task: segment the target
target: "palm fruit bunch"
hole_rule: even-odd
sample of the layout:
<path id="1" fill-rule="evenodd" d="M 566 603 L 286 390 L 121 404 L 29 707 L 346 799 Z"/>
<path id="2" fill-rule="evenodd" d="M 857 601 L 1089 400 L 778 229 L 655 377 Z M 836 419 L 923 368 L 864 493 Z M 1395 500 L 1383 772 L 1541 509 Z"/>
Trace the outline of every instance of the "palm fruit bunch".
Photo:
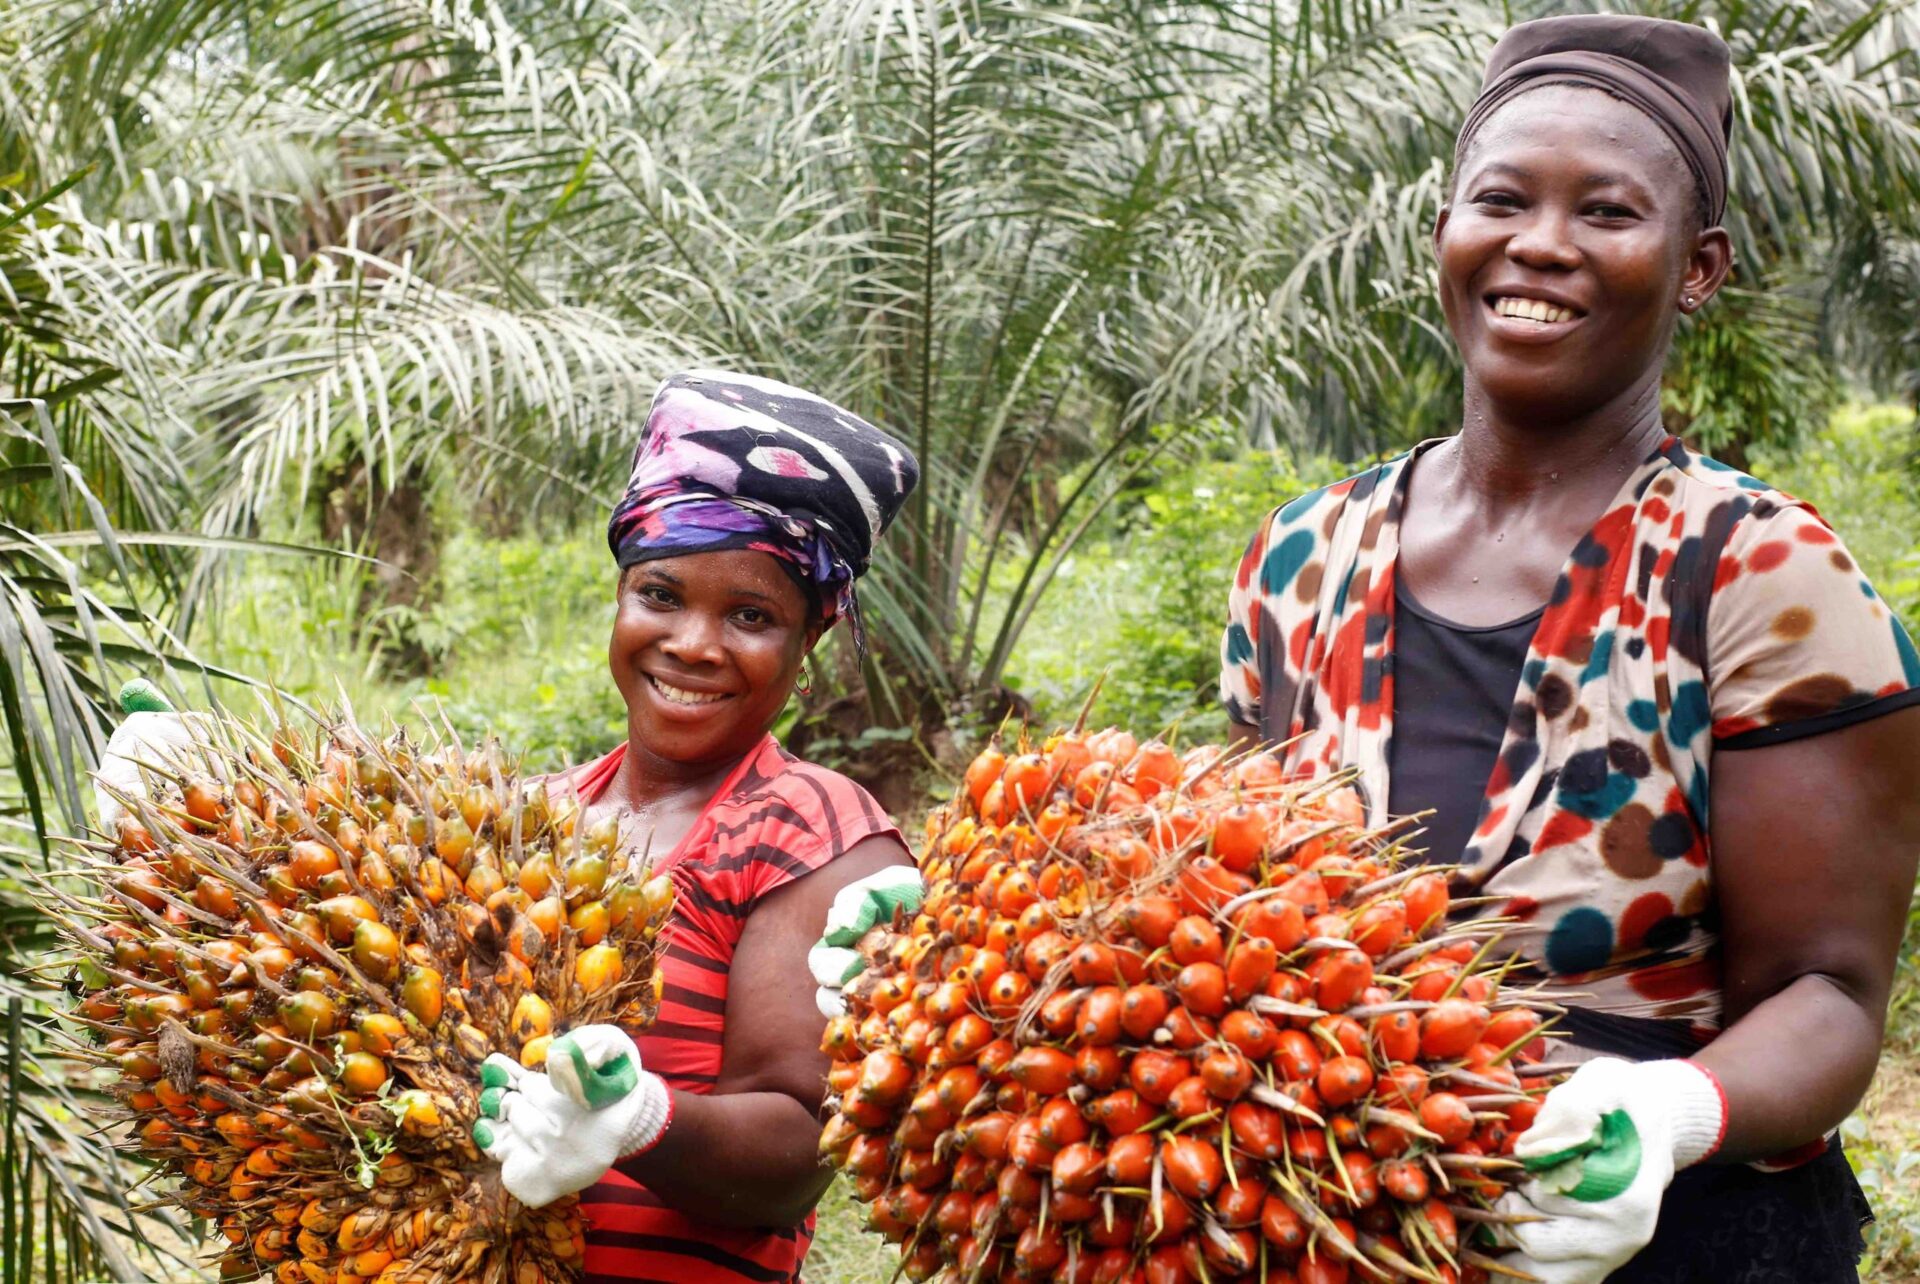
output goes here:
<path id="1" fill-rule="evenodd" d="M 1553 1080 L 1538 1003 L 1503 981 L 1511 964 L 1491 963 L 1498 923 L 1453 921 L 1448 868 L 1416 864 L 1394 829 L 1370 833 L 1347 778 L 1290 784 L 1274 755 L 1200 746 L 1187 754 L 1113 729 L 982 751 L 953 800 L 930 815 L 920 862 L 928 890 L 918 914 L 872 930 L 859 946 L 868 963 L 824 1037 L 832 1112 L 820 1148 L 868 1206 L 869 1227 L 900 1244 L 907 1278 L 958 1281 L 1045 1280 L 1077 1284 L 1484 1280 L 1503 1268 L 1480 1239 L 1507 1218 L 1491 1209 L 1519 1164 L 1508 1155 Z"/>
<path id="2" fill-rule="evenodd" d="M 659 1005 L 658 936 L 672 905 L 669 879 L 621 869 L 616 823 L 582 824 L 579 804 L 516 775 L 491 743 L 468 752 L 450 735 L 422 745 L 400 731 L 375 740 L 343 718 L 305 736 L 286 729 L 264 736 L 232 718 L 195 715 L 201 743 L 171 763 L 146 764 L 149 797 L 131 797 L 107 841 L 75 842 L 77 864 L 45 885 L 75 949 L 81 1055 L 97 1067 L 131 1128 L 127 1145 L 171 1177 L 170 1198 L 219 1230 L 222 1277 L 307 1284 L 485 1281 L 524 1284 L 578 1279 L 585 1245 L 576 1198 L 531 1210 L 509 1197 L 469 1135 L 479 1111 L 479 1064 L 496 1050 L 538 1067 L 552 1036 L 604 1020 L 643 1027 Z"/>

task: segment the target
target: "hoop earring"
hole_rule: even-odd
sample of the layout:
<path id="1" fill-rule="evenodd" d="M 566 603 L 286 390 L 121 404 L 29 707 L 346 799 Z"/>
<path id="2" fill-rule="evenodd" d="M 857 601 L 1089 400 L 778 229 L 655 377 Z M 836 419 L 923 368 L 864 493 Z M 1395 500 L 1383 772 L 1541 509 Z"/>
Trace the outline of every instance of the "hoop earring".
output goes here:
<path id="1" fill-rule="evenodd" d="M 800 671 L 800 676 L 796 689 L 802 695 L 810 695 L 812 691 L 810 669 L 807 661 L 803 659 Z"/>

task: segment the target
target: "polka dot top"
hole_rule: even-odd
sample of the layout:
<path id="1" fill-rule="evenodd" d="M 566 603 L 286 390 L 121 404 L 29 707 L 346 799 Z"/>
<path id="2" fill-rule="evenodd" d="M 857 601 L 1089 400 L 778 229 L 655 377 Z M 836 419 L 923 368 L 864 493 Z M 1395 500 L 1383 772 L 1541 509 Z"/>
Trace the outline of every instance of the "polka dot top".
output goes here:
<path id="1" fill-rule="evenodd" d="M 1461 859 L 1468 887 L 1503 898 L 1488 909 L 1520 920 L 1509 941 L 1589 1010 L 1687 1023 L 1700 1040 L 1717 1030 L 1722 1014 L 1708 821 L 1709 773 L 1714 753 L 1824 732 L 1920 702 L 1920 655 L 1833 532 L 1810 506 L 1668 439 L 1643 462 L 1569 557 L 1533 633 L 1500 746 Z M 1263 521 L 1237 571 L 1223 644 L 1222 696 L 1231 717 L 1288 746 L 1289 763 L 1304 777 L 1355 766 L 1374 824 L 1386 821 L 1393 729 L 1396 594 L 1394 572 L 1410 453 L 1285 504 Z"/>

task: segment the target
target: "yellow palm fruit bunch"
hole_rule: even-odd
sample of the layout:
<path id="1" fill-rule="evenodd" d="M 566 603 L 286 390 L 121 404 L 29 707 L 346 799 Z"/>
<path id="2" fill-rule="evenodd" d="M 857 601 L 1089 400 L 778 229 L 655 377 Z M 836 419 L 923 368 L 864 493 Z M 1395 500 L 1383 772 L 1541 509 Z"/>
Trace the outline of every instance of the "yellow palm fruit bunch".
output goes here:
<path id="1" fill-rule="evenodd" d="M 471 1140 L 484 1057 L 501 1051 L 537 1068 L 552 1037 L 586 1023 L 645 1026 L 659 1006 L 658 935 L 672 907 L 669 879 L 623 868 L 615 822 L 583 825 L 577 801 L 517 775 L 491 743 L 468 751 L 449 735 L 420 744 L 403 732 L 374 739 L 343 717 L 304 735 L 284 728 L 265 735 L 228 716 L 196 716 L 200 744 L 171 763 L 144 763 L 151 794 L 132 798 L 106 840 L 74 842 L 75 864 L 45 886 L 74 947 L 82 996 L 70 1015 L 130 1125 L 128 1145 L 177 1180 L 171 1197 L 219 1230 L 222 1277 L 311 1284 L 489 1281 L 524 1284 L 577 1279 L 583 1258 L 583 1219 L 573 1198 L 533 1211 L 512 1200 Z"/>

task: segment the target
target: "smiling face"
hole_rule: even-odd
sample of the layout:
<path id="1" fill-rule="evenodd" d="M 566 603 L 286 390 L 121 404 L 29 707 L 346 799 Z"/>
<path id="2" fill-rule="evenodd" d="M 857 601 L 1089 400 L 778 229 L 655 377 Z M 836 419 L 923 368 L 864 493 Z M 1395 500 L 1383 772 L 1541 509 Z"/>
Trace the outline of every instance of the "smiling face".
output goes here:
<path id="1" fill-rule="evenodd" d="M 1443 308 L 1473 385 L 1508 418 L 1560 423 L 1589 414 L 1658 380 L 1678 314 L 1703 304 L 1722 283 L 1732 260 L 1723 230 L 1701 230 L 1697 185 L 1673 141 L 1643 112 L 1594 89 L 1553 84 L 1519 94 L 1490 115 L 1470 141 L 1435 233 Z"/>
<path id="2" fill-rule="evenodd" d="M 622 573 L 609 651 L 610 670 L 629 710 L 629 736 L 635 746 L 655 758 L 697 771 L 730 762 L 750 751 L 784 708 L 803 660 L 822 630 L 802 591 L 772 555 L 747 549 L 695 554 L 640 563 Z"/>

